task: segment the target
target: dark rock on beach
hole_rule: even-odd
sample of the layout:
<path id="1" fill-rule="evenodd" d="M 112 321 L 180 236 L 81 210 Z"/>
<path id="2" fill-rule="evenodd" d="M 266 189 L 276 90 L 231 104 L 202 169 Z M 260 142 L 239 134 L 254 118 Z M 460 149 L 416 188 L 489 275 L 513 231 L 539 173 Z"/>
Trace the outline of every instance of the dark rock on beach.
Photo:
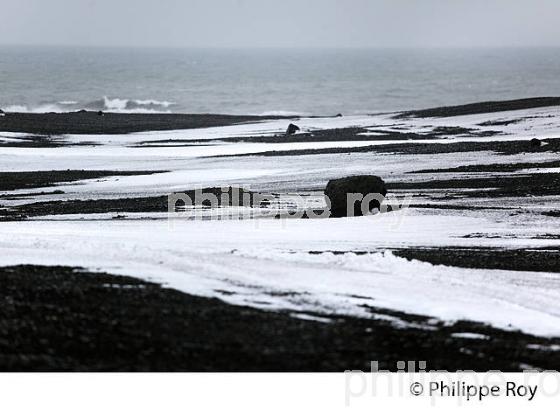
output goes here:
<path id="1" fill-rule="evenodd" d="M 364 197 L 370 194 L 381 196 L 372 199 L 368 204 L 368 210 L 371 212 L 374 208 L 379 208 L 381 203 L 387 192 L 385 184 L 381 178 L 371 175 L 364 175 L 360 176 L 352 176 L 338 179 L 330 180 L 325 189 L 325 196 L 329 199 L 331 208 L 331 217 L 360 216 L 364 215 L 362 208 L 362 200 L 354 201 L 352 213 L 348 214 L 348 194 L 360 194 Z"/>
<path id="2" fill-rule="evenodd" d="M 286 131 L 286 135 L 290 135 L 294 134 L 301 129 L 296 125 L 291 123 L 290 123 Z"/>

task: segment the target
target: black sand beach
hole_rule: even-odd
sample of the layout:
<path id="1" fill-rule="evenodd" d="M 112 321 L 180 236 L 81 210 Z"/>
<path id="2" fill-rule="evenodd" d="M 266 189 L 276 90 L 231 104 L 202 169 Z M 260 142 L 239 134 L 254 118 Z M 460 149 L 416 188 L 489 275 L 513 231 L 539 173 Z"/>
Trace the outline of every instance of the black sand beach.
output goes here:
<path id="1" fill-rule="evenodd" d="M 40 371 L 81 370 L 104 371 L 319 371 L 368 370 L 370 361 L 379 361 L 382 368 L 393 370 L 399 360 L 427 361 L 428 369 L 449 370 L 465 369 L 517 371 L 525 368 L 560 369 L 560 356 L 551 346 L 560 344 L 558 338 L 541 338 L 513 331 L 500 330 L 483 324 L 461 321 L 451 324 L 436 322 L 425 317 L 378 309 L 371 312 L 397 317 L 410 326 L 398 328 L 391 321 L 311 314 L 316 320 L 303 320 L 286 311 L 269 311 L 231 305 L 218 300 L 193 296 L 133 278 L 88 272 L 71 266 L 51 267 L 26 265 L 0 268 L 0 371 Z M 7 191 L 1 196 L 0 224 L 36 216 L 126 212 L 166 212 L 167 196 L 124 197 L 112 199 L 48 200 L 49 195 L 60 193 L 55 184 L 118 176 L 150 174 L 154 171 L 127 171 L 109 170 L 77 170 L 0 173 L 0 191 Z M 8 114 L 0 119 L 0 131 L 40 134 L 30 141 L 5 143 L 0 146 L 57 147 L 65 143 L 50 136 L 61 134 L 121 134 L 140 131 L 197 128 L 250 122 L 283 117 L 163 114 L 104 114 L 86 112 L 61 114 Z M 396 143 L 380 146 L 299 150 L 284 150 L 232 156 L 298 156 L 324 154 L 372 153 L 426 155 L 491 151 L 503 154 L 560 153 L 559 139 L 543 139 L 549 145 L 534 147 L 527 141 L 470 141 L 442 144 L 417 144 L 414 140 L 431 139 L 450 134 L 471 137 L 491 136 L 467 128 L 457 127 L 420 134 L 405 130 L 362 136 L 363 128 L 321 130 L 289 136 L 252 136 L 251 142 L 280 142 L 392 140 Z M 460 190 L 427 208 L 477 210 L 471 206 L 446 203 L 450 199 L 465 198 L 539 197 L 557 194 L 560 187 L 560 173 L 436 179 L 419 182 L 395 181 L 388 184 L 390 191 L 402 193 L 426 190 Z M 558 248 L 515 249 L 440 247 L 391 249 L 396 255 L 435 264 L 472 268 L 519 270 L 534 272 L 558 272 Z M 408 117 L 445 116 L 559 105 L 559 98 L 540 98 L 492 103 L 483 103 L 402 113 Z M 539 163 L 525 161 L 520 163 L 475 165 L 425 170 L 417 174 L 512 172 L 528 168 L 556 168 L 559 161 Z M 26 198 L 26 194 L 9 194 L 13 189 L 50 188 L 47 192 L 33 194 L 41 199 L 33 203 L 11 206 L 10 201 Z M 479 340 L 451 335 L 473 333 L 485 336 Z M 169 142 L 164 140 L 136 146 L 164 146 Z M 244 142 L 244 138 L 229 138 L 228 142 Z M 551 217 L 557 217 L 556 211 L 548 211 Z M 218 143 L 218 139 L 204 142 Z"/>
<path id="2" fill-rule="evenodd" d="M 101 115 L 93 111 L 65 113 L 47 113 L 43 114 L 29 113 L 6 113 L 5 117 L 0 117 L 0 131 L 6 131 L 49 135 L 58 134 L 120 134 L 145 131 L 156 131 L 199 128 L 228 125 L 274 119 L 289 118 L 294 117 L 264 116 L 241 116 L 206 114 L 125 114 L 105 113 Z"/>
<path id="3" fill-rule="evenodd" d="M 0 118 L 0 131 L 17 132 L 44 135 L 79 134 L 121 134 L 135 132 L 201 128 L 277 119 L 297 119 L 297 116 L 265 116 L 243 115 L 199 114 L 139 114 L 105 113 L 101 115 L 94 111 L 81 111 L 65 113 L 23 113 L 9 112 Z M 560 97 L 539 97 L 504 101 L 484 102 L 446 107 L 439 107 L 428 109 L 403 112 L 395 114 L 396 119 L 408 117 L 446 117 L 473 114 L 503 112 L 543 107 L 560 106 Z M 450 134 L 468 134 L 471 130 L 459 127 L 455 130 L 441 130 L 432 135 L 439 135 L 443 132 Z M 418 135 L 404 133 L 393 133 L 400 138 L 415 139 Z M 333 131 L 327 131 L 322 132 L 322 141 L 334 140 L 329 136 Z M 293 142 L 301 142 L 301 135 L 287 137 L 294 138 Z M 355 134 L 361 129 L 344 129 Z"/>
<path id="4" fill-rule="evenodd" d="M 0 370 L 5 371 L 318 371 L 370 370 L 370 361 L 379 361 L 379 369 L 394 370 L 399 360 L 427 361 L 427 369 L 448 370 L 518 370 L 523 367 L 560 369 L 560 357 L 547 348 L 560 340 L 539 338 L 516 332 L 503 331 L 475 323 L 461 322 L 450 325 L 427 322 L 428 318 L 384 310 L 374 312 L 396 316 L 410 324 L 409 328 L 396 328 L 388 321 L 360 319 L 342 316 L 312 316 L 330 323 L 293 317 L 289 312 L 274 312 L 230 305 L 215 299 L 196 297 L 133 278 L 81 271 L 77 268 L 33 266 L 0 267 Z M 484 335 L 488 339 L 473 339 L 450 336 L 469 332 Z"/>
<path id="5" fill-rule="evenodd" d="M 498 112 L 536 108 L 556 106 L 560 105 L 560 97 L 537 97 L 535 98 L 529 98 L 513 100 L 480 102 L 454 106 L 438 107 L 420 110 L 410 111 L 400 114 L 397 118 L 407 117 L 407 116 L 424 118 L 429 117 L 449 117 L 456 116 Z"/>
<path id="6" fill-rule="evenodd" d="M 93 170 L 66 170 L 64 171 L 42 171 L 20 172 L 0 172 L 0 191 L 6 191 L 22 189 L 27 189 L 47 187 L 51 187 L 59 183 L 115 176 L 146 175 L 157 173 L 153 171 L 115 171 Z"/>

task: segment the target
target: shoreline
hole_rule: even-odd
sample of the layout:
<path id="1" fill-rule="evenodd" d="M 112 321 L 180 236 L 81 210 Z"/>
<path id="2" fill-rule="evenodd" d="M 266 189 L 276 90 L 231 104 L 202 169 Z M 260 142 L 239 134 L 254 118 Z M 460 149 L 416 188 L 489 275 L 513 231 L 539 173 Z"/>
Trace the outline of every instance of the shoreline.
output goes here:
<path id="1" fill-rule="evenodd" d="M 143 114 L 130 113 L 132 114 L 106 112 L 101 115 L 93 111 L 83 112 L 51 113 L 17 113 L 9 112 L 0 118 L 0 132 L 8 132 L 29 133 L 43 135 L 80 134 L 123 134 L 148 131 L 169 131 L 183 129 L 191 129 L 224 126 L 267 120 L 292 119 L 298 117 L 238 115 L 204 114 L 161 114 L 157 113 Z"/>
<path id="2" fill-rule="evenodd" d="M 169 113 L 122 113 L 104 112 L 102 116 L 95 111 L 82 111 L 77 112 L 47 113 L 36 113 L 6 112 L 4 116 L 0 118 L 0 132 L 16 132 L 43 135 L 78 134 L 123 134 L 148 131 L 165 131 L 225 126 L 267 120 L 296 120 L 303 117 L 274 115 L 270 116 L 248 115 Z M 512 111 L 547 107 L 560 106 L 560 97 L 535 97 L 510 100 L 481 102 L 451 106 L 436 107 L 418 110 L 395 112 L 393 118 L 397 119 L 410 118 L 440 118 L 457 116 Z M 323 116 L 307 116 L 304 118 L 335 118 L 331 115 Z"/>
<path id="3" fill-rule="evenodd" d="M 558 114 L 557 108 L 446 120 L 396 119 L 389 114 L 381 116 L 299 118 L 173 114 L 7 114 L 0 118 L 0 128 L 38 130 L 39 135 L 1 134 L 3 169 L 0 173 L 0 221 L 6 257 L 0 271 L 0 317 L 7 326 L 0 333 L 0 367 L 4 370 L 159 370 L 320 371 L 365 370 L 372 359 L 389 368 L 399 360 L 428 361 L 429 368 L 487 370 L 560 369 L 557 354 L 560 344 L 555 285 L 560 234 L 557 191 L 560 186 Z M 391 213 L 400 222 L 397 228 L 390 219 L 313 221 L 304 219 L 272 233 L 250 227 L 251 222 L 220 222 L 233 211 L 227 197 L 216 205 L 202 203 L 202 219 L 190 221 L 193 211 L 185 207 L 176 232 L 164 228 L 170 192 L 179 192 L 191 197 L 195 185 L 216 196 L 222 189 L 250 181 L 250 192 L 271 194 L 273 200 L 249 205 L 240 219 L 256 219 L 266 228 L 277 224 L 268 211 L 287 212 L 300 208 L 292 194 L 304 197 L 307 209 L 320 209 L 323 190 L 328 181 L 350 173 L 379 175 L 387 183 Z M 103 134 L 168 129 L 193 128 L 164 135 L 148 133 L 124 136 Z M 409 197 L 411 213 L 393 212 L 404 199 Z M 290 121 L 301 127 L 300 132 L 286 136 L 283 131 Z M 448 316 L 438 313 L 442 305 L 457 313 Z M 536 103 L 525 100 L 505 105 L 509 107 Z M 464 298 L 486 308 L 476 310 Z M 380 257 L 388 249 L 396 258 Z M 81 266 L 107 273 L 85 272 Z M 396 295 L 394 300 L 384 300 L 385 294 Z M 130 277 L 118 276 L 122 267 Z M 220 126 L 247 124 L 233 129 Z M 531 286 L 516 287 L 516 280 Z M 74 131 L 87 135 L 61 135 Z"/>

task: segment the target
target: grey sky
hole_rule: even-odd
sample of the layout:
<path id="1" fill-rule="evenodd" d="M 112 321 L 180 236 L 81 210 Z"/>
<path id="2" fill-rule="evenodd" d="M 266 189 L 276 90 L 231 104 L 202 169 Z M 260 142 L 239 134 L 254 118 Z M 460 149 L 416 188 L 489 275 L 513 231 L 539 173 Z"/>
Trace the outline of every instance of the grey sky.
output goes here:
<path id="1" fill-rule="evenodd" d="M 560 46 L 560 1 L 554 0 L 158 0 L 0 0 L 0 44 L 36 44 L 111 45 L 193 47 L 388 47 L 507 46 Z"/>

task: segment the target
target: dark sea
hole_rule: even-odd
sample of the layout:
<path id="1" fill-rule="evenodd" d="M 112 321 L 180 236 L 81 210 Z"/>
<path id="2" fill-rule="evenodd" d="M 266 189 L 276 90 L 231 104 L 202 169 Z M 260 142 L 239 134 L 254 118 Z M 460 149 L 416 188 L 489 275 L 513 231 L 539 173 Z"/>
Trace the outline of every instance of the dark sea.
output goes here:
<path id="1" fill-rule="evenodd" d="M 337 50 L 301 49 L 245 50 L 186 49 L 8 47 L 0 47 L 0 108 L 6 111 L 55 112 L 85 109 L 124 112 L 167 112 L 200 113 L 332 115 L 381 112 L 483 101 L 540 96 L 560 96 L 560 49 L 475 49 L 385 50 L 381 49 Z"/>

